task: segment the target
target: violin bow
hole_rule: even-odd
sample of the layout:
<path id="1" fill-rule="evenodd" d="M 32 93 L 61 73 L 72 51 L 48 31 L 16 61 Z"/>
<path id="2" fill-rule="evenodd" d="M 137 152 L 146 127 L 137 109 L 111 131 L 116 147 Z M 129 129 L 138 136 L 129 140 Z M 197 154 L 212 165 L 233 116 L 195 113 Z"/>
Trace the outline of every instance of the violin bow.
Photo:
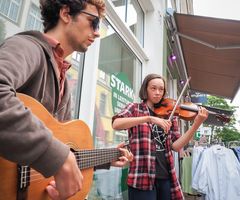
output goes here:
<path id="1" fill-rule="evenodd" d="M 187 86 L 189 83 L 191 79 L 191 77 L 189 77 L 186 82 L 179 96 L 173 109 L 171 114 L 170 115 L 168 120 L 172 120 L 174 114 L 176 109 L 180 102 L 180 100 L 184 93 L 187 87 Z"/>

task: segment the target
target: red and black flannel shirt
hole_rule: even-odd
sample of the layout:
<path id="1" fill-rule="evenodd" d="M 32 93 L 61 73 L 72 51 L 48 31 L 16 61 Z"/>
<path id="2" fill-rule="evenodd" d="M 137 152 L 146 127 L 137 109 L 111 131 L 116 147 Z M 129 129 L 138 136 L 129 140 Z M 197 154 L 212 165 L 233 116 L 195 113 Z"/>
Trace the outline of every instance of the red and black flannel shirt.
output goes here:
<path id="1" fill-rule="evenodd" d="M 156 148 L 151 132 L 152 123 L 144 123 L 139 125 L 132 127 L 128 129 L 128 133 L 130 145 L 130 149 L 134 156 L 134 160 L 130 163 L 127 184 L 132 187 L 143 190 L 153 190 L 154 188 L 156 167 L 156 159 L 155 154 Z M 180 136 L 177 120 L 178 119 L 174 118 L 172 127 L 166 141 L 166 158 L 169 165 L 170 170 L 171 186 L 171 200 L 182 200 L 184 199 L 179 182 L 177 178 L 175 169 L 174 164 L 174 160 L 171 148 L 171 144 L 178 139 L 181 135 Z M 121 112 L 112 117 L 113 122 L 117 118 L 121 118 L 146 116 L 150 115 L 147 105 L 143 102 L 141 103 L 131 103 L 124 108 Z"/>

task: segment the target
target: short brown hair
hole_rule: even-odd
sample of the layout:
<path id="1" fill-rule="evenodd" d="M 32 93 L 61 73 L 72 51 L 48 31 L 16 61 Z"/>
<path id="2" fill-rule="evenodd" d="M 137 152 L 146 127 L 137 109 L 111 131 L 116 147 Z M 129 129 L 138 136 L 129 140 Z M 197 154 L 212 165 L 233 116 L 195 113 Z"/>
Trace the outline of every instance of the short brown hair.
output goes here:
<path id="1" fill-rule="evenodd" d="M 140 89 L 139 94 L 139 98 L 140 96 L 141 100 L 146 101 L 148 97 L 147 90 L 148 84 L 151 80 L 155 79 L 159 79 L 163 80 L 164 84 L 164 90 L 163 97 L 165 96 L 166 92 L 166 85 L 165 81 L 163 77 L 157 74 L 148 74 L 143 81 L 143 82 Z"/>
<path id="2" fill-rule="evenodd" d="M 73 17 L 77 16 L 80 12 L 86 8 L 87 4 L 90 4 L 95 5 L 98 11 L 100 19 L 101 18 L 105 15 L 105 5 L 104 0 L 40 0 L 40 7 L 44 28 L 44 32 L 46 32 L 50 30 L 56 26 L 58 22 L 59 18 L 59 11 L 65 6 L 69 7 L 70 12 L 68 13 Z"/>

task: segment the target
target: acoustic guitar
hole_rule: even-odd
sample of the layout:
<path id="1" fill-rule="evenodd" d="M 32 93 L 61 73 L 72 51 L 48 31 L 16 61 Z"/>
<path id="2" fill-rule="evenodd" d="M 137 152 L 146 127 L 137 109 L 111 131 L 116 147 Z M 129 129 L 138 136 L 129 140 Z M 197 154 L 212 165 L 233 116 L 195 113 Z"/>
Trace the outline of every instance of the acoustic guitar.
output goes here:
<path id="1" fill-rule="evenodd" d="M 24 105 L 28 108 L 53 132 L 54 136 L 69 146 L 74 153 L 79 167 L 80 168 L 84 178 L 83 187 L 81 191 L 77 193 L 74 197 L 70 198 L 72 200 L 83 200 L 89 192 L 93 178 L 93 167 L 111 162 L 117 160 L 122 153 L 116 148 L 97 149 L 93 149 L 93 142 L 89 128 L 82 120 L 74 120 L 69 122 L 63 123 L 58 122 L 45 108 L 45 107 L 33 98 L 23 94 L 16 95 L 23 101 Z M 0 157 L 0 200 L 45 200 L 49 199 L 45 189 L 48 184 L 53 178 L 53 177 L 45 179 L 41 174 L 27 166 L 20 166 L 13 163 Z"/>

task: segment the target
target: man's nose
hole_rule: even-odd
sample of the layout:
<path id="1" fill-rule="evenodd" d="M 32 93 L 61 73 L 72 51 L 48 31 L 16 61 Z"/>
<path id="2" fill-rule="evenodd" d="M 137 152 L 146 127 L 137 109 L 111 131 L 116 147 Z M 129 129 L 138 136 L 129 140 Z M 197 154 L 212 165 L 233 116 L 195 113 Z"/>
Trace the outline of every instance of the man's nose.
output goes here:
<path id="1" fill-rule="evenodd" d="M 100 37 L 100 35 L 99 30 L 95 30 L 97 31 L 94 31 L 94 37 L 96 38 Z"/>

